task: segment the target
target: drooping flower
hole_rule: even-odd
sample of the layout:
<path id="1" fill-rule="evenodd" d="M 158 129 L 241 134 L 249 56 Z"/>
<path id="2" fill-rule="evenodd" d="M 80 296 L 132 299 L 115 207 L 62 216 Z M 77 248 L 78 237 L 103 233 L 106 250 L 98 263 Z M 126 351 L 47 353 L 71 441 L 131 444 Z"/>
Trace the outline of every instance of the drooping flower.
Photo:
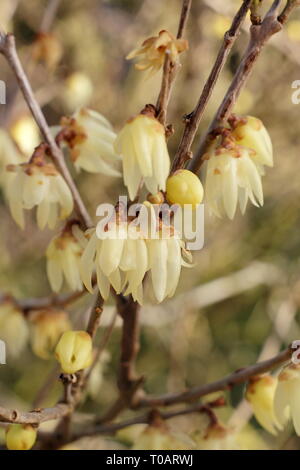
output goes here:
<path id="1" fill-rule="evenodd" d="M 31 330 L 30 339 L 33 352 L 39 357 L 46 360 L 50 358 L 62 334 L 70 329 L 71 325 L 67 314 L 65 311 L 49 308 L 33 312 L 30 315 Z"/>
<path id="2" fill-rule="evenodd" d="M 126 222 L 119 224 L 114 224 L 104 233 L 105 237 L 98 239 L 95 230 L 89 233 L 90 238 L 82 256 L 80 266 L 81 277 L 84 284 L 89 291 L 93 292 L 92 282 L 91 282 L 93 271 L 96 271 L 98 287 L 103 298 L 108 299 L 111 284 L 117 293 L 121 293 L 128 284 L 128 293 L 132 293 L 135 299 L 137 296 L 148 266 L 148 256 L 146 243 L 142 234 L 133 228 L 131 230 Z"/>
<path id="3" fill-rule="evenodd" d="M 300 403 L 299 399 L 300 381 L 300 364 L 291 364 L 283 368 L 278 377 L 278 384 L 276 388 L 274 400 L 274 407 L 276 418 L 282 427 L 286 425 L 287 421 L 291 418 L 297 435 L 300 436 Z"/>
<path id="4" fill-rule="evenodd" d="M 63 284 L 63 280 L 65 279 L 69 287 L 72 291 L 81 290 L 82 288 L 82 283 L 79 271 L 79 263 L 82 252 L 82 248 L 72 232 L 72 226 L 68 223 L 61 234 L 53 238 L 48 246 L 46 253 L 47 261 L 47 274 L 51 287 L 54 292 L 58 292 L 61 288 Z"/>
<path id="5" fill-rule="evenodd" d="M 63 178 L 52 163 L 47 163 L 41 153 L 45 150 L 42 145 L 36 150 L 30 162 L 17 165 L 8 165 L 7 171 L 13 173 L 9 179 L 7 189 L 7 196 L 11 212 L 14 219 L 21 228 L 24 228 L 25 223 L 23 210 L 29 210 L 37 206 L 37 222 L 40 229 L 44 229 L 47 224 L 52 230 L 59 219 L 64 219 L 70 215 L 73 209 L 73 200 L 71 192 L 67 184 Z"/>
<path id="6" fill-rule="evenodd" d="M 10 424 L 6 432 L 6 445 L 9 450 L 30 450 L 34 445 L 36 440 L 37 434 L 37 430 L 32 425 L 26 424 L 27 425 L 19 424 Z"/>
<path id="7" fill-rule="evenodd" d="M 252 149 L 251 156 L 252 160 L 257 164 L 261 166 L 265 165 L 272 167 L 273 165 L 273 153 L 272 142 L 268 132 L 260 119 L 252 116 L 240 117 L 234 116 L 229 120 L 232 128 L 232 134 L 239 145 Z"/>
<path id="8" fill-rule="evenodd" d="M 143 282 L 147 273 L 151 283 L 151 289 L 156 302 L 162 302 L 164 298 L 173 296 L 179 281 L 182 266 L 187 265 L 182 257 L 183 243 L 172 226 L 166 226 L 157 220 L 151 203 L 147 202 L 140 206 L 139 224 L 122 220 L 113 221 L 104 230 L 88 231 L 89 240 L 85 248 L 81 259 L 80 268 L 82 280 L 88 290 L 93 293 L 92 281 L 92 272 L 96 269 L 98 287 L 103 298 L 108 299 L 111 285 L 117 293 L 131 294 L 134 300 L 143 304 Z M 149 211 L 150 219 L 142 217 Z"/>
<path id="9" fill-rule="evenodd" d="M 142 71 L 149 69 L 153 73 L 157 72 L 163 65 L 166 54 L 169 54 L 171 62 L 174 64 L 179 62 L 179 54 L 188 49 L 188 42 L 184 39 L 176 39 L 170 32 L 163 30 L 159 32 L 158 36 L 151 37 L 145 40 L 142 44 L 142 46 L 135 49 L 128 54 L 126 58 L 131 59 L 137 58 L 138 62 L 136 63 L 135 68 Z"/>
<path id="10" fill-rule="evenodd" d="M 219 146 L 215 144 L 205 156 L 207 160 L 206 165 L 205 188 L 206 203 L 209 207 L 210 211 L 218 217 L 222 217 L 226 215 L 231 219 L 235 216 L 238 203 L 243 214 L 247 206 L 248 199 L 256 206 L 263 206 L 263 192 L 261 178 L 261 171 L 252 159 L 252 150 L 235 144 L 231 141 L 230 145 L 224 146 Z"/>
<path id="11" fill-rule="evenodd" d="M 167 179 L 166 186 L 166 194 L 168 201 L 172 204 L 178 204 L 182 206 L 189 204 L 194 207 L 202 202 L 204 190 L 202 184 L 200 180 L 195 174 L 188 170 L 182 169 L 177 171 Z"/>
<path id="12" fill-rule="evenodd" d="M 156 194 L 160 190 L 165 191 L 166 183 L 170 168 L 170 161 L 167 147 L 164 126 L 154 117 L 152 107 L 150 105 L 145 111 L 128 121 L 120 132 L 115 143 L 115 148 L 118 154 L 122 156 L 124 182 L 128 190 L 130 199 L 134 201 L 143 178 L 146 188 L 153 194 Z"/>
<path id="13" fill-rule="evenodd" d="M 24 349 L 27 343 L 29 336 L 29 332 L 28 325 L 24 317 L 23 313 L 14 303 L 14 302 L 8 299 L 4 299 L 0 304 L 0 339 L 5 342 L 8 353 L 11 357 L 18 357 Z"/>
<path id="14" fill-rule="evenodd" d="M 92 361 L 92 340 L 90 335 L 84 331 L 66 331 L 61 337 L 56 347 L 55 352 L 56 357 L 60 364 L 62 369 L 65 373 L 72 374 L 77 372 L 90 366 Z"/>
<path id="15" fill-rule="evenodd" d="M 114 143 L 116 139 L 116 135 L 107 119 L 99 113 L 90 109 L 82 108 L 75 113 L 71 118 L 65 117 L 61 121 L 62 129 L 60 132 L 61 137 L 67 144 L 70 150 L 70 154 L 76 168 L 95 173 L 100 173 L 111 176 L 121 176 L 117 167 L 119 162 L 119 158 L 114 149 Z"/>
<path id="16" fill-rule="evenodd" d="M 246 398 L 252 406 L 255 417 L 262 427 L 275 436 L 281 427 L 276 418 L 274 411 L 274 397 L 277 384 L 277 379 L 268 374 L 267 375 L 255 376 L 251 378 L 246 391 Z"/>

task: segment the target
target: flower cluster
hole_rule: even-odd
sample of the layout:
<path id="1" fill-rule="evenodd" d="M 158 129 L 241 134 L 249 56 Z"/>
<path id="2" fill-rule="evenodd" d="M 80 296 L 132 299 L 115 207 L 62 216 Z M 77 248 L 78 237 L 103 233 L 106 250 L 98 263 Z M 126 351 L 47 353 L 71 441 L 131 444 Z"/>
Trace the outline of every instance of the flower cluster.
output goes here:
<path id="1" fill-rule="evenodd" d="M 150 211 L 152 217 L 150 224 L 155 232 L 151 238 L 131 222 L 119 220 L 112 221 L 102 232 L 93 230 L 87 232 L 88 241 L 81 259 L 81 277 L 88 291 L 93 292 L 92 275 L 96 269 L 98 287 L 104 299 L 108 298 L 111 285 L 117 293 L 124 292 L 125 295 L 132 294 L 133 298 L 141 304 L 143 303 L 143 281 L 146 275 L 151 279 L 151 287 L 156 301 L 161 302 L 167 297 L 173 296 L 179 280 L 182 265 L 187 265 L 182 256 L 183 243 L 172 227 L 165 226 L 156 220 L 152 205 L 148 202 L 144 204 L 144 208 Z"/>
<path id="2" fill-rule="evenodd" d="M 263 192 L 261 178 L 264 173 L 264 165 L 269 166 L 273 166 L 273 156 L 271 140 L 265 128 L 259 120 L 253 117 L 248 117 L 244 118 L 236 118 L 231 121 L 232 130 L 227 132 L 225 137 L 218 137 L 204 157 L 207 161 L 206 165 L 205 188 L 206 201 L 212 213 L 219 217 L 226 215 L 231 219 L 235 216 L 238 203 L 242 213 L 244 213 L 249 199 L 256 206 L 263 205 Z"/>

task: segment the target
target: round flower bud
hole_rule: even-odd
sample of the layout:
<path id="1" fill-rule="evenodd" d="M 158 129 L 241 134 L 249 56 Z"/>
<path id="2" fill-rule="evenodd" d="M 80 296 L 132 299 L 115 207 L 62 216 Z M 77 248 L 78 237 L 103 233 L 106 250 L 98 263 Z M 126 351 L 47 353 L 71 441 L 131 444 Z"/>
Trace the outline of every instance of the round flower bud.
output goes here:
<path id="1" fill-rule="evenodd" d="M 37 431 L 33 426 L 29 425 L 15 424 L 11 424 L 6 433 L 6 445 L 9 450 L 28 450 L 32 448 L 35 443 L 37 435 Z"/>
<path id="2" fill-rule="evenodd" d="M 178 204 L 182 206 L 186 204 L 190 204 L 194 207 L 202 202 L 204 190 L 202 184 L 198 177 L 195 174 L 188 170 L 178 170 L 171 176 L 167 180 L 166 186 L 167 198 L 170 203 L 174 204 Z"/>
<path id="3" fill-rule="evenodd" d="M 55 352 L 56 357 L 65 373 L 71 374 L 83 369 L 89 367 L 92 361 L 92 340 L 89 334 L 84 331 L 66 331 L 61 337 L 56 347 Z"/>

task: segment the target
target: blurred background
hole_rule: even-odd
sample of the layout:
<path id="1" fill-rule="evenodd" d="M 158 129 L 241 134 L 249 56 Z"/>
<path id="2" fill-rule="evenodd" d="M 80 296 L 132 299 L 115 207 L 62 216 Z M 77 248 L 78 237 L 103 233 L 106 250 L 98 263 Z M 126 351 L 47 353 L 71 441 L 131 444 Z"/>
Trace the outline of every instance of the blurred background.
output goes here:
<path id="1" fill-rule="evenodd" d="M 146 376 L 145 388 L 150 393 L 171 392 L 215 380 L 239 368 L 275 354 L 294 339 L 300 339 L 299 313 L 300 297 L 300 187 L 299 182 L 300 106 L 292 103 L 292 82 L 300 78 L 300 16 L 298 11 L 281 33 L 272 39 L 263 52 L 235 109 L 236 113 L 253 115 L 261 119 L 270 133 L 274 146 L 275 164 L 263 178 L 265 203 L 262 208 L 248 207 L 244 217 L 239 212 L 233 221 L 205 217 L 205 244 L 203 250 L 194 254 L 195 268 L 184 271 L 175 298 L 158 306 L 146 305 L 142 310 L 141 348 L 136 369 Z M 50 124 L 57 125 L 62 116 L 72 114 L 79 106 L 88 106 L 105 115 L 117 131 L 127 118 L 139 112 L 146 103 L 155 103 L 159 91 L 161 74 L 148 78 L 124 57 L 146 38 L 166 29 L 176 34 L 181 5 L 181 0 L 61 0 L 53 19 L 46 0 L 2 0 L 0 6 L 1 28 L 15 33 L 19 53 L 37 97 Z M 182 116 L 192 110 L 213 64 L 224 33 L 241 2 L 237 0 L 196 0 L 193 5 L 186 33 L 190 49 L 181 56 L 182 67 L 178 75 L 169 109 L 168 122 L 174 124 L 175 134 L 169 140 L 170 156 L 174 155 L 183 128 Z M 45 250 L 54 233 L 50 231 L 38 231 L 33 213 L 27 211 L 26 231 L 21 231 L 11 218 L 2 193 L 0 203 L 0 291 L 20 299 L 46 296 L 51 294 L 45 271 Z M 30 408 L 38 396 L 40 406 L 51 405 L 60 397 L 60 385 L 53 379 L 55 360 L 45 361 L 35 357 L 29 346 L 20 357 L 9 351 L 6 366 L 0 366 L 0 405 Z M 223 422 L 242 430 L 244 448 L 300 449 L 300 442 L 289 428 L 276 437 L 269 436 L 252 418 L 248 407 L 243 401 L 243 386 L 225 394 L 229 405 L 216 412 Z M 0 126 L 8 132 L 28 158 L 40 140 L 39 132 L 27 109 L 4 59 L 1 58 L 0 78 L 7 84 L 7 105 L 0 105 Z M 116 374 L 119 355 L 120 325 L 118 320 L 98 370 L 100 379 L 87 396 L 76 417 L 80 424 L 94 413 L 101 414 L 117 395 Z M 100 202 L 115 202 L 125 191 L 118 178 L 72 172 L 91 215 Z M 196 142 L 208 126 L 230 83 L 247 43 L 249 26 L 247 21 L 218 83 L 201 124 Z M 81 448 L 121 448 L 129 445 L 132 435 L 124 431 L 113 438 L 86 439 L 77 444 Z M 205 417 L 189 416 L 170 421 L 170 425 L 191 434 L 205 425 Z M 89 294 L 67 309 L 74 324 L 85 325 L 84 311 L 90 300 Z M 114 313 L 113 298 L 106 309 L 96 341 L 100 342 Z M 37 37 L 40 32 L 52 32 L 52 44 L 42 55 Z M 41 388 L 47 379 L 49 385 L 46 399 Z"/>

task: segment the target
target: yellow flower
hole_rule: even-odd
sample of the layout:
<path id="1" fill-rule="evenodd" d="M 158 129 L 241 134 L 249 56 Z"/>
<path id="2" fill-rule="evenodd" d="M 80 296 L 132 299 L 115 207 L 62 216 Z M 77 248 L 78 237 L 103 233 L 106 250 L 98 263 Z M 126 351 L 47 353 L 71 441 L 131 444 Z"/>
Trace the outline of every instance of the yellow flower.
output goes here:
<path id="1" fill-rule="evenodd" d="M 92 361 L 92 340 L 89 334 L 84 331 L 66 331 L 61 337 L 55 349 L 55 354 L 64 372 L 70 374 L 75 373 L 90 366 Z"/>
<path id="2" fill-rule="evenodd" d="M 103 238 L 98 238 L 95 231 L 89 232 L 90 238 L 82 256 L 80 266 L 81 277 L 84 284 L 89 291 L 93 292 L 91 280 L 93 272 L 96 269 L 98 287 L 103 298 L 108 299 L 111 284 L 117 293 L 121 293 L 127 284 L 127 292 L 132 293 L 134 297 L 138 296 L 139 291 L 148 266 L 148 256 L 146 243 L 141 233 L 133 228 L 129 228 L 128 223 L 116 223 L 111 225 L 107 231 L 103 233 Z"/>
<path id="3" fill-rule="evenodd" d="M 156 194 L 160 190 L 165 190 L 166 182 L 170 168 L 170 161 L 166 142 L 164 126 L 152 115 L 150 110 L 148 114 L 140 114 L 134 118 L 128 121 L 118 135 L 115 145 L 116 150 L 122 157 L 124 182 L 128 190 L 130 199 L 132 200 L 136 197 L 142 178 L 147 188 L 152 194 Z"/>
<path id="4" fill-rule="evenodd" d="M 71 328 L 67 312 L 50 308 L 34 312 L 32 312 L 30 316 L 31 326 L 31 334 L 30 338 L 33 351 L 39 357 L 46 360 L 50 358 L 62 334 Z"/>
<path id="5" fill-rule="evenodd" d="M 273 153 L 272 142 L 268 132 L 261 121 L 259 119 L 252 116 L 240 117 L 234 116 L 231 121 L 233 128 L 232 135 L 240 146 L 247 147 L 255 152 L 251 152 L 251 157 L 254 162 L 260 166 L 264 165 L 272 167 L 273 165 Z"/>
<path id="6" fill-rule="evenodd" d="M 59 219 L 64 219 L 70 215 L 73 209 L 73 198 L 67 183 L 56 169 L 53 164 L 44 162 L 42 159 L 32 159 L 29 163 L 25 163 L 18 165 L 9 165 L 6 170 L 12 174 L 9 180 L 7 188 L 7 196 L 11 212 L 14 219 L 21 228 L 24 228 L 25 223 L 23 210 L 29 210 L 37 206 L 37 222 L 40 229 L 44 229 L 48 223 L 49 228 L 53 229 Z"/>
<path id="7" fill-rule="evenodd" d="M 31 449 L 34 445 L 36 440 L 37 435 L 37 431 L 33 426 L 29 425 L 15 424 L 11 424 L 8 428 L 6 434 L 6 445 L 9 450 L 27 450 Z"/>
<path id="8" fill-rule="evenodd" d="M 235 216 L 238 203 L 243 214 L 244 214 L 248 199 L 256 206 L 263 205 L 263 191 L 261 179 L 261 171 L 252 159 L 252 150 L 236 145 L 229 148 L 214 145 L 205 157 L 208 161 L 206 163 L 205 190 L 206 202 L 209 207 L 210 211 L 220 218 L 226 215 L 231 219 Z"/>
<path id="9" fill-rule="evenodd" d="M 277 384 L 277 379 L 269 375 L 254 376 L 250 381 L 246 391 L 246 398 L 252 406 L 255 417 L 262 427 L 272 434 L 276 435 L 280 426 L 275 416 L 274 409 L 274 397 Z"/>
<path id="10" fill-rule="evenodd" d="M 11 357 L 18 357 L 25 347 L 27 343 L 29 335 L 29 331 L 27 323 L 24 317 L 23 313 L 12 301 L 8 300 L 4 300 L 0 305 L 0 339 L 5 342 L 8 352 Z"/>
<path id="11" fill-rule="evenodd" d="M 82 248 L 73 234 L 70 226 L 67 226 L 60 235 L 53 238 L 48 246 L 46 253 L 47 261 L 47 274 L 51 287 L 54 292 L 58 292 L 62 286 L 64 277 L 71 291 L 82 290 L 82 283 L 79 271 L 79 263 L 82 252 Z"/>
<path id="12" fill-rule="evenodd" d="M 188 49 L 188 42 L 184 39 L 176 39 L 170 32 L 163 30 L 159 32 L 158 36 L 147 38 L 142 44 L 142 46 L 135 49 L 128 54 L 126 58 L 129 59 L 138 58 L 138 62 L 135 66 L 137 70 L 145 70 L 150 69 L 152 73 L 157 72 L 163 65 L 166 54 L 170 54 L 170 59 L 172 63 L 179 63 L 179 54 Z"/>
<path id="13" fill-rule="evenodd" d="M 195 207 L 202 202 L 203 196 L 203 187 L 201 182 L 195 174 L 188 170 L 182 170 L 177 171 L 167 179 L 166 188 L 166 193 L 168 201 L 172 204 L 178 204 L 182 206 L 189 204 Z"/>
<path id="14" fill-rule="evenodd" d="M 278 384 L 275 393 L 274 404 L 275 414 L 279 423 L 282 427 L 286 425 L 287 420 L 291 418 L 297 435 L 300 436 L 300 403 L 299 399 L 300 383 L 300 364 L 291 364 L 282 369 L 278 377 Z"/>
<path id="15" fill-rule="evenodd" d="M 190 267 L 184 260 L 182 254 L 183 242 L 172 229 L 166 239 L 162 234 L 164 227 L 159 231 L 157 239 L 151 238 L 147 239 L 147 243 L 149 262 L 149 272 L 151 277 L 152 287 L 154 298 L 158 303 L 162 302 L 165 298 L 172 297 L 176 290 L 180 277 L 182 266 Z"/>
<path id="16" fill-rule="evenodd" d="M 100 173 L 111 176 L 122 176 L 116 167 L 119 159 L 114 150 L 114 144 L 116 135 L 107 119 L 99 113 L 90 109 L 83 108 L 78 111 L 70 118 L 63 118 L 61 123 L 62 127 L 61 133 L 62 137 L 70 149 L 70 154 L 76 168 L 95 173 Z"/>

